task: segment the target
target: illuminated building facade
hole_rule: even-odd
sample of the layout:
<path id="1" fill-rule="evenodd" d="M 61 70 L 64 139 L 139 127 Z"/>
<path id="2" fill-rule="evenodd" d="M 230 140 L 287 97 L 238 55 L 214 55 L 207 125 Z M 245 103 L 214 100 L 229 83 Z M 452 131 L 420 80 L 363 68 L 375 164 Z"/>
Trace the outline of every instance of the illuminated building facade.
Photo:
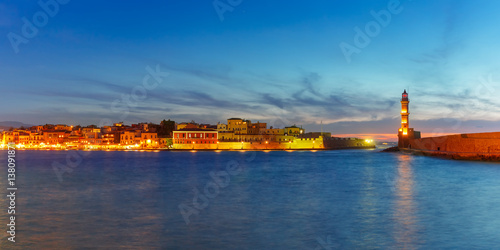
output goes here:
<path id="1" fill-rule="evenodd" d="M 296 127 L 298 126 L 292 125 L 294 126 L 286 127 L 285 128 L 285 134 L 287 135 L 294 136 L 298 136 L 305 133 L 303 128 Z"/>
<path id="2" fill-rule="evenodd" d="M 214 129 L 189 129 L 185 128 L 187 129 L 182 129 L 173 131 L 173 143 L 176 144 L 216 144 L 218 141 L 218 131 Z"/>
<path id="3" fill-rule="evenodd" d="M 5 148 L 8 143 L 14 143 L 17 147 L 27 149 L 79 149 L 84 150 L 93 149 L 131 149 L 139 147 L 144 148 L 155 149 L 161 146 L 167 147 L 167 139 L 162 145 L 157 132 L 152 131 L 148 124 L 143 123 L 126 126 L 122 123 L 118 123 L 119 126 L 104 126 L 100 128 L 93 125 L 87 127 L 75 126 L 77 127 L 60 124 L 56 125 L 48 124 L 41 126 L 35 126 L 25 129 L 12 129 L 12 131 L 0 131 L 0 148 Z M 147 131 L 143 129 L 151 130 Z"/>
<path id="4" fill-rule="evenodd" d="M 229 131 L 233 131 L 235 135 L 236 134 L 247 134 L 248 123 L 250 123 L 250 121 L 245 120 L 238 118 L 229 118 L 228 121 L 227 130 Z"/>
<path id="5" fill-rule="evenodd" d="M 267 123 L 261 123 L 259 122 L 255 123 L 251 123 L 251 121 L 248 125 L 248 128 L 247 133 L 251 135 L 256 135 L 263 134 L 264 132 L 267 128 Z"/>
<path id="6" fill-rule="evenodd" d="M 135 131 L 123 131 L 120 135 L 120 143 L 122 144 L 129 145 L 136 144 L 136 138 L 135 140 L 136 135 Z"/>
<path id="7" fill-rule="evenodd" d="M 141 140 L 140 144 L 148 147 L 151 146 L 158 146 L 159 144 L 157 133 L 147 132 L 143 133 L 141 133 Z"/>

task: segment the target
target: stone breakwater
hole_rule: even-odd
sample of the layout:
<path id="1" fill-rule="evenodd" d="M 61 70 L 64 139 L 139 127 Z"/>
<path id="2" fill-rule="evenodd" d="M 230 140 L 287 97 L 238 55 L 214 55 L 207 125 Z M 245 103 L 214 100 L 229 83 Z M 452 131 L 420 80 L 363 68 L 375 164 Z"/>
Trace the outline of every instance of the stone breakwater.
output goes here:
<path id="1" fill-rule="evenodd" d="M 447 158 L 451 159 L 466 160 L 491 161 L 500 161 L 500 132 L 491 132 L 488 133 L 457 134 L 453 135 L 415 139 L 410 139 L 409 142 L 408 148 L 400 148 L 401 151 L 418 155 L 435 156 Z"/>
<path id="2" fill-rule="evenodd" d="M 435 151 L 426 150 L 404 149 L 399 150 L 404 153 L 409 153 L 415 155 L 419 155 L 437 157 L 456 160 L 462 160 L 481 161 L 485 161 L 500 162 L 500 153 L 488 153 L 466 152 L 457 152 Z"/>

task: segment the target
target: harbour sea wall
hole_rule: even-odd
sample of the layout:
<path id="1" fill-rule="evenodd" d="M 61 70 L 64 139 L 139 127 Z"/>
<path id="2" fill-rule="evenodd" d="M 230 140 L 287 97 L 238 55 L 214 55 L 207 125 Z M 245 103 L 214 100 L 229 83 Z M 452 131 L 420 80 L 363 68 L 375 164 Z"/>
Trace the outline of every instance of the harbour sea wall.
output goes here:
<path id="1" fill-rule="evenodd" d="M 242 142 L 226 142 L 222 141 L 216 144 L 174 144 L 172 149 L 183 150 L 319 150 L 338 149 L 361 148 L 373 148 L 376 146 L 371 142 L 369 143 L 364 140 L 355 138 L 324 138 L 326 139 L 321 138 L 298 138 L 291 141 L 280 141 L 282 142 L 270 141 L 267 143 L 264 141 Z"/>
<path id="2" fill-rule="evenodd" d="M 408 148 L 401 150 L 417 154 L 433 156 L 439 156 L 453 159 L 474 160 L 500 161 L 500 132 L 491 132 L 489 133 L 482 133 L 460 134 L 444 136 L 423 138 L 419 139 L 410 139 Z"/>

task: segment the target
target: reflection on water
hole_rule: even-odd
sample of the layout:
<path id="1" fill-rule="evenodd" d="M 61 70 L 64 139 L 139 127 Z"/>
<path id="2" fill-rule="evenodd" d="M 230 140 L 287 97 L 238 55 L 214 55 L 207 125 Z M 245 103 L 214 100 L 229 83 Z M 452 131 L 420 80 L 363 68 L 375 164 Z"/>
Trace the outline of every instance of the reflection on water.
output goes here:
<path id="1" fill-rule="evenodd" d="M 360 194 L 361 197 L 358 211 L 360 220 L 361 230 L 363 232 L 362 245 L 366 247 L 376 245 L 376 244 L 380 237 L 380 232 L 374 228 L 378 225 L 377 220 L 380 219 L 377 215 L 377 211 L 379 210 L 378 201 L 379 197 L 378 192 L 376 185 L 376 178 L 373 167 L 369 166 L 372 164 L 367 164 L 363 169 L 364 178 L 363 179 L 361 190 L 363 190 Z"/>
<path id="2" fill-rule="evenodd" d="M 395 193 L 396 191 L 395 214 L 394 213 L 396 224 L 395 237 L 398 247 L 402 249 L 415 249 L 416 237 L 416 223 L 413 186 L 414 188 L 414 182 L 411 164 L 412 156 L 406 155 L 398 155 L 398 162 L 397 169 L 398 177 L 396 181 L 396 186 Z"/>
<path id="3" fill-rule="evenodd" d="M 19 199 L 18 241 L 14 247 L 5 237 L 0 239 L 0 249 L 74 249 L 97 248 L 115 249 L 120 247 L 144 249 L 329 249 L 394 249 L 437 248 L 442 249 L 469 248 L 491 249 L 500 246 L 500 166 L 473 162 L 462 162 L 361 150 L 340 150 L 336 151 L 274 151 L 250 153 L 234 152 L 91 152 L 73 172 L 63 175 L 63 183 L 59 183 L 51 165 L 55 161 L 62 162 L 66 161 L 66 152 L 23 151 L 18 153 Z M 209 204 L 190 218 L 191 222 L 188 226 L 179 210 L 179 204 L 193 205 L 194 187 L 203 193 L 207 183 L 213 182 L 211 171 L 225 171 L 228 163 L 240 163 L 243 170 L 238 175 L 232 175 L 229 184 L 209 199 Z M 7 214 L 0 209 L 1 224 L 7 221 Z M 0 197 L 0 206 L 4 207 L 7 201 L 4 192 Z M 0 176 L 0 187 L 6 187 L 6 178 Z M 0 162 L 6 162 L 6 158 L 0 154 Z"/>

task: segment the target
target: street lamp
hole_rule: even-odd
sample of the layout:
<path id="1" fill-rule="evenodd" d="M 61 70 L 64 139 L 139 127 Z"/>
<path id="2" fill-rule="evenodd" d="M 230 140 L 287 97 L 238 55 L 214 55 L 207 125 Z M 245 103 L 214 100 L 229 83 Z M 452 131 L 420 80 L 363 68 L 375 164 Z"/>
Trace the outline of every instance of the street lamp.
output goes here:
<path id="1" fill-rule="evenodd" d="M 243 145 L 245 145 L 243 143 L 245 142 L 241 141 L 241 145 L 242 145 L 241 149 L 243 149 Z"/>
<path id="2" fill-rule="evenodd" d="M 314 148 L 315 140 L 314 142 L 313 140 L 313 150 Z"/>
<path id="3" fill-rule="evenodd" d="M 292 141 L 290 139 L 289 144 L 290 145 L 289 149 L 291 149 L 291 145 Z"/>
<path id="4" fill-rule="evenodd" d="M 264 142 L 266 143 L 266 150 L 267 148 L 268 141 Z"/>
<path id="5" fill-rule="evenodd" d="M 194 151 L 195 144 L 194 140 L 192 143 L 193 144 L 193 148 L 192 148 Z"/>

